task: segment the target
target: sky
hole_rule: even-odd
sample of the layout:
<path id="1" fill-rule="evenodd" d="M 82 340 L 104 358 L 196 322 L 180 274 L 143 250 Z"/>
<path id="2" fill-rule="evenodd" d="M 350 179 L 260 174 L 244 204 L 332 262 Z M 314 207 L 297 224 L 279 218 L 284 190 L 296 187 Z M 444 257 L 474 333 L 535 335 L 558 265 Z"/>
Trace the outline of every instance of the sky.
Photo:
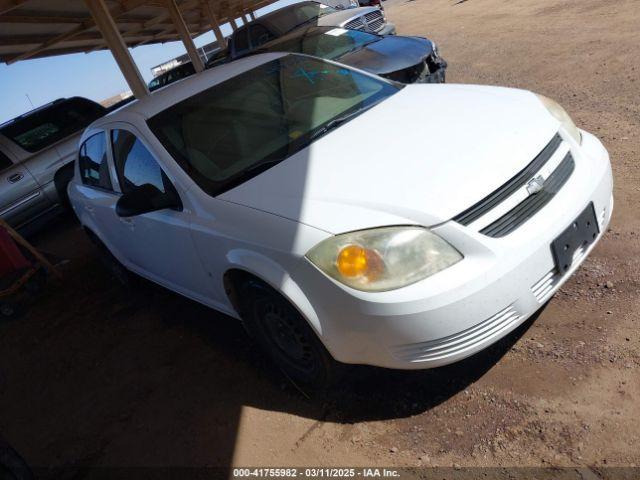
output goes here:
<path id="1" fill-rule="evenodd" d="M 82 53 L 22 61 L 11 65 L 0 64 L 0 123 L 61 97 L 81 96 L 99 101 L 130 90 L 125 81 L 110 51 L 106 50 L 86 54 Z M 141 46 L 130 50 L 141 74 L 147 82 L 153 79 L 150 68 L 187 52 L 181 42 L 170 42 L 163 44 Z M 301 0 L 280 0 L 276 3 L 256 11 L 257 16 Z M 213 32 L 208 32 L 193 40 L 198 48 L 215 40 Z M 226 24 L 221 27 L 226 37 L 232 29 Z"/>

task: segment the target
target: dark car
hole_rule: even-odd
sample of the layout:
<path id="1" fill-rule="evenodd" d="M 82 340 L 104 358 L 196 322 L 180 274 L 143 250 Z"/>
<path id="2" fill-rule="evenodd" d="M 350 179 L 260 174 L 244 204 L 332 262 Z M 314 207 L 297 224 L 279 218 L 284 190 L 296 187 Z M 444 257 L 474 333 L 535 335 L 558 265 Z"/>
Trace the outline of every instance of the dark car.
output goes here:
<path id="1" fill-rule="evenodd" d="M 195 70 L 191 62 L 187 62 L 176 67 L 160 75 L 152 80 L 148 85 L 149 91 L 153 91 L 179 80 L 189 76 L 195 74 Z"/>
<path id="2" fill-rule="evenodd" d="M 447 64 L 440 56 L 435 43 L 426 38 L 391 35 L 381 36 L 361 31 L 327 27 L 302 27 L 283 37 L 265 44 L 258 50 L 259 53 L 279 51 L 301 53 L 337 61 L 402 83 L 444 83 Z"/>
<path id="3" fill-rule="evenodd" d="M 360 7 L 339 10 L 314 1 L 303 1 L 279 9 L 262 16 L 235 31 L 229 38 L 226 59 L 206 62 L 208 67 L 245 56 L 265 44 L 281 37 L 299 28 L 314 26 L 335 28 L 339 27 L 363 31 L 381 35 L 395 34 L 395 26 L 387 21 L 383 11 L 376 7 Z"/>

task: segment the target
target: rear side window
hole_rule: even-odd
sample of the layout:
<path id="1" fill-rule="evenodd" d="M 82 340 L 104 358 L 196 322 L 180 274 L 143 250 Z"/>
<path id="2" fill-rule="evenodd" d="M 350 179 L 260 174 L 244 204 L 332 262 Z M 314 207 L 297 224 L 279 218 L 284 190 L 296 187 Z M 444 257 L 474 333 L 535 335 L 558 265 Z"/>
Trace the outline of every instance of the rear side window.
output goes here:
<path id="1" fill-rule="evenodd" d="M 79 153 L 79 169 L 82 182 L 86 185 L 103 189 L 112 190 L 112 184 L 109 172 L 107 158 L 105 133 L 101 132 L 92 136 L 85 141 L 80 148 Z"/>
<path id="2" fill-rule="evenodd" d="M 9 159 L 7 155 L 5 155 L 1 150 L 0 153 L 0 171 L 3 171 L 13 166 L 13 162 Z"/>
<path id="3" fill-rule="evenodd" d="M 149 150 L 144 145 L 134 134 L 125 130 L 112 130 L 112 136 L 113 156 L 121 187 L 123 193 L 127 193 L 137 186 L 147 184 L 151 184 L 164 193 L 173 189 L 169 181 Z"/>
<path id="4" fill-rule="evenodd" d="M 106 114 L 106 109 L 93 101 L 77 97 L 60 101 L 13 120 L 1 128 L 0 132 L 17 144 L 27 152 L 33 153 L 43 149 L 73 134 L 82 130 L 95 120 Z"/>

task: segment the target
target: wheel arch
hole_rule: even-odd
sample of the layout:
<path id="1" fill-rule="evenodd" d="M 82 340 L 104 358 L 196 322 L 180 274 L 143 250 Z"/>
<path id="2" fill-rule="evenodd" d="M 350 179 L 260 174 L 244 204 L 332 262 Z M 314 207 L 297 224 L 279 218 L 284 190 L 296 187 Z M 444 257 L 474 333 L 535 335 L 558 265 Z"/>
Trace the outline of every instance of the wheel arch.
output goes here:
<path id="1" fill-rule="evenodd" d="M 242 309 L 239 294 L 239 288 L 242 282 L 254 279 L 264 283 L 281 295 L 304 317 L 324 344 L 322 332 L 323 330 L 318 315 L 303 290 L 287 272 L 283 267 L 274 261 L 254 252 L 246 251 L 237 251 L 226 257 L 231 261 L 223 275 L 223 283 L 225 291 L 231 305 L 239 316 Z"/>

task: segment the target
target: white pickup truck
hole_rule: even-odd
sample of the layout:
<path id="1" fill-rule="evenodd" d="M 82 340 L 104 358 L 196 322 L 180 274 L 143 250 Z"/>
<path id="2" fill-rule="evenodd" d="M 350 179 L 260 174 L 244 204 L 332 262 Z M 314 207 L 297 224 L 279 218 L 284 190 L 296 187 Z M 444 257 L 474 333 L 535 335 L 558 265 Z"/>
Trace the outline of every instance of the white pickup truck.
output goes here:
<path id="1" fill-rule="evenodd" d="M 0 217 L 15 228 L 26 230 L 60 210 L 68 201 L 66 194 L 66 187 L 73 174 L 73 162 L 76 157 L 79 139 L 86 126 L 107 113 L 107 109 L 89 99 L 78 97 L 57 100 L 13 119 L 0 125 Z"/>

